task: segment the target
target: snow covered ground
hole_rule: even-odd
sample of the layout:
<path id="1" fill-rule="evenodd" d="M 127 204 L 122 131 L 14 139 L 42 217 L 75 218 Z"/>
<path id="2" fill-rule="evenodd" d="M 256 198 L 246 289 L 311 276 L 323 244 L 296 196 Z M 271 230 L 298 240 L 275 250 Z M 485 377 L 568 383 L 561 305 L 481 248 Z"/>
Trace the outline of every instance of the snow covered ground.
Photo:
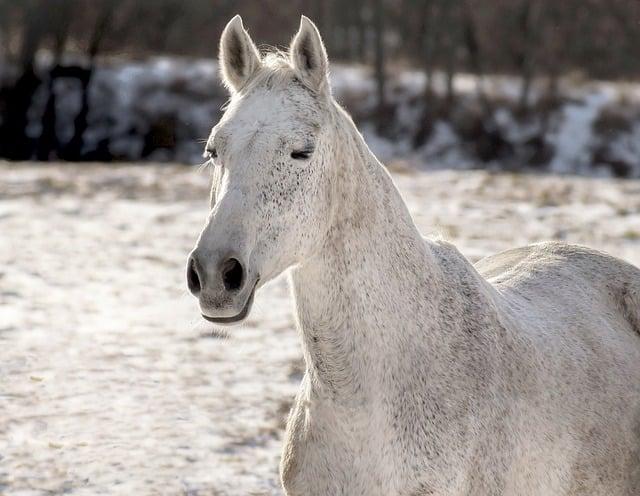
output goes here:
<path id="1" fill-rule="evenodd" d="M 129 166 L 0 164 L 0 495 L 15 496 L 55 494 L 90 495 L 280 495 L 277 471 L 284 419 L 301 376 L 300 353 L 286 281 L 282 276 L 260 291 L 248 322 L 225 339 L 213 335 L 211 325 L 199 319 L 195 300 L 185 290 L 184 263 L 207 213 L 208 172 L 175 165 Z M 521 244 L 553 238 L 597 247 L 640 265 L 640 181 L 501 174 L 473 171 L 420 172 L 395 162 L 395 179 L 423 233 L 448 237 L 471 259 Z"/>

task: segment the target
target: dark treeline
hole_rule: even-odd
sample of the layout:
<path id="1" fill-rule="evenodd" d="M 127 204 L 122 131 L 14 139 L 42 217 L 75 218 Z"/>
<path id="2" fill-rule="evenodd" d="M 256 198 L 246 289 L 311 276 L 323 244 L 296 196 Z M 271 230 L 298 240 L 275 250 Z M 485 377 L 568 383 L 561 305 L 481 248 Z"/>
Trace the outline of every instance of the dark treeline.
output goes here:
<path id="1" fill-rule="evenodd" d="M 286 46 L 295 30 L 301 13 L 308 15 L 318 24 L 333 59 L 375 64 L 377 30 L 384 30 L 383 42 L 389 58 L 427 67 L 453 67 L 457 70 L 541 74 L 579 70 L 594 78 L 631 78 L 639 76 L 640 2 L 631 0 L 287 0 L 0 0 L 1 51 L 8 58 L 29 57 L 31 51 L 45 47 L 53 50 L 138 55 L 162 53 L 208 57 L 215 55 L 220 32 L 231 16 L 240 13 L 255 39 L 273 45 Z"/>
<path id="2" fill-rule="evenodd" d="M 301 12 L 315 20 L 323 34 L 332 59 L 369 65 L 374 69 L 380 115 L 384 117 L 387 76 L 394 65 L 419 67 L 427 76 L 425 109 L 433 109 L 432 76 L 436 70 L 444 74 L 448 83 L 443 105 L 450 107 L 455 96 L 453 81 L 456 73 L 467 72 L 480 76 L 502 72 L 520 77 L 519 103 L 524 108 L 528 105 L 533 80 L 544 78 L 552 97 L 561 76 L 577 72 L 593 79 L 633 79 L 640 76 L 640 0 L 299 0 L 0 0 L 0 63 L 13 69 L 3 71 L 0 92 L 0 156 L 17 159 L 58 157 L 69 160 L 82 160 L 82 137 L 86 129 L 89 107 L 88 90 L 98 56 L 110 55 L 138 58 L 161 53 L 202 57 L 215 57 L 220 32 L 230 17 L 240 12 L 255 41 L 286 47 L 296 29 Z M 58 78 L 74 78 L 82 87 L 80 109 L 74 119 L 74 133 L 70 140 L 59 144 L 55 126 L 56 106 L 54 84 Z M 35 91 L 43 84 L 51 89 L 42 119 L 42 132 L 36 144 L 26 136 L 27 116 Z M 36 65 L 36 55 L 45 51 L 51 56 L 46 75 Z"/>

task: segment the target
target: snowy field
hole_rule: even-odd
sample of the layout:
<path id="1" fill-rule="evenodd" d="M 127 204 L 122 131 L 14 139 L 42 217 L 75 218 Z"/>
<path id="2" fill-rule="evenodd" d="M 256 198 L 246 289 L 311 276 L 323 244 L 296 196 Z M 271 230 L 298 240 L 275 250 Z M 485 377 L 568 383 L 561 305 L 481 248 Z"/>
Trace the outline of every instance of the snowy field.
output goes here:
<path id="1" fill-rule="evenodd" d="M 274 281 L 256 296 L 255 308 L 247 323 L 225 338 L 217 337 L 209 324 L 199 319 L 196 302 L 185 290 L 184 263 L 207 214 L 208 172 L 182 166 L 24 165 L 0 164 L 0 494 L 8 496 L 57 494 L 88 495 L 280 495 L 277 470 L 284 420 L 301 375 L 300 351 L 285 277 Z M 592 245 L 640 265 L 640 181 L 502 174 L 468 171 L 417 172 L 395 163 L 394 177 L 423 233 L 449 238 L 472 260 L 497 251 L 535 241 L 557 239 Z"/>

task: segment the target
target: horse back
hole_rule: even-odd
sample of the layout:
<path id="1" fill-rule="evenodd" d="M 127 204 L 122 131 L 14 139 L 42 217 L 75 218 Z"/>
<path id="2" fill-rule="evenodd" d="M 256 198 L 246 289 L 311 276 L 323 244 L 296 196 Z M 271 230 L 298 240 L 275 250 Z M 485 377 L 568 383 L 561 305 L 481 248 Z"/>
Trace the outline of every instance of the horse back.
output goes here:
<path id="1" fill-rule="evenodd" d="M 513 249 L 484 258 L 475 265 L 478 272 L 498 289 L 509 288 L 527 298 L 543 297 L 568 304 L 591 303 L 601 305 L 620 314 L 640 338 L 640 269 L 624 261 L 602 252 L 578 245 L 555 242 L 547 242 Z"/>

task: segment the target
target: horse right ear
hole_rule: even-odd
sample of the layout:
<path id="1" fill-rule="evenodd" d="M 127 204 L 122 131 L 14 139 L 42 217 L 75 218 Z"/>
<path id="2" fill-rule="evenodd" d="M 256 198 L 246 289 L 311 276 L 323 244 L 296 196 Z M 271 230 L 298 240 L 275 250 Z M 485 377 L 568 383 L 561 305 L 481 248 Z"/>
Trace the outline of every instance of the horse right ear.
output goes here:
<path id="1" fill-rule="evenodd" d="M 259 53 L 248 33 L 244 28 L 241 17 L 237 15 L 229 21 L 221 36 L 219 51 L 219 61 L 223 79 L 225 86 L 233 92 L 239 91 L 248 81 L 261 65 L 261 61 Z"/>
<path id="2" fill-rule="evenodd" d="M 292 65 L 304 82 L 313 89 L 320 92 L 329 88 L 328 71 L 328 59 L 325 47 L 319 32 L 314 23 L 305 16 L 301 16 L 300 27 L 291 44 L 290 49 L 290 56 Z"/>

